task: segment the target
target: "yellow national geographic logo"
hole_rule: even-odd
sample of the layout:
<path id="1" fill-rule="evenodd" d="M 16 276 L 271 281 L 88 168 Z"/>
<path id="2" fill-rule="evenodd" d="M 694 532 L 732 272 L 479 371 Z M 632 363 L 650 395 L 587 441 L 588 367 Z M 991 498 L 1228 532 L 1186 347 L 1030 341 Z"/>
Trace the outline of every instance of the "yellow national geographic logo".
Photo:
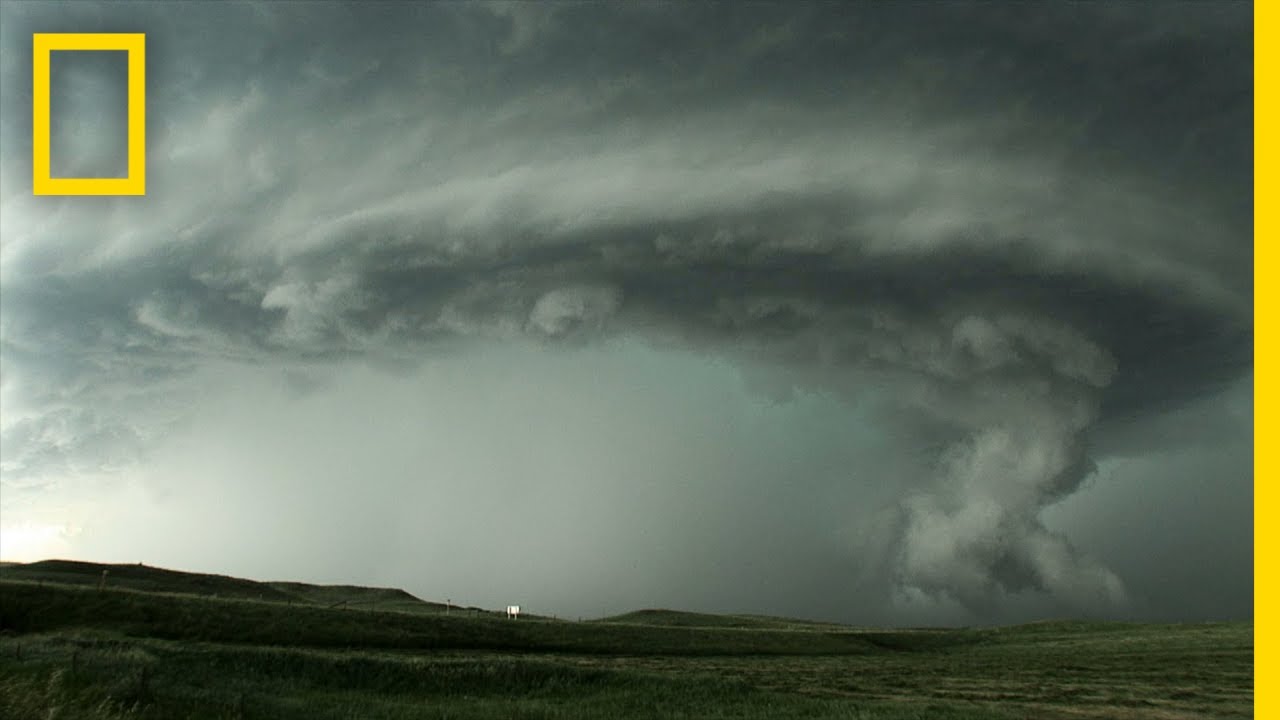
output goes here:
<path id="1" fill-rule="evenodd" d="M 145 195 L 145 33 L 35 33 L 33 37 L 33 194 L 38 195 Z M 54 51 L 114 51 L 127 51 L 128 96 L 127 101 L 128 149 L 127 176 L 122 178 L 53 178 L 50 174 L 50 54 Z"/>

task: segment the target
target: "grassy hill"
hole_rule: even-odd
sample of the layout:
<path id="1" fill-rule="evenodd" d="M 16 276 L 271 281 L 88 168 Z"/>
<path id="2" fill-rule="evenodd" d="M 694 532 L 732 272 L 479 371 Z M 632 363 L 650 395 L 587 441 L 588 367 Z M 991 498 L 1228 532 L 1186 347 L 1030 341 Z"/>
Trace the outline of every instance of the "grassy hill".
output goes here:
<path id="1" fill-rule="evenodd" d="M 841 654 L 873 651 L 877 644 L 862 634 L 765 631 L 750 635 L 727 628 L 694 628 L 582 623 L 534 619 L 509 621 L 502 617 L 405 613 L 373 610 L 359 611 L 318 606 L 141 592 L 118 588 L 101 591 L 86 587 L 0 580 L 0 631 L 27 633 L 83 627 L 107 629 L 129 635 L 188 641 L 228 642 L 322 648 L 360 648 L 406 650 L 483 650 L 516 652 L 641 653 L 679 655 L 744 654 Z"/>
<path id="2" fill-rule="evenodd" d="M 158 568 L 140 564 L 104 564 L 65 560 L 48 560 L 24 564 L 10 563 L 0 566 L 0 580 L 21 580 L 97 587 L 101 583 L 110 588 L 121 588 L 149 592 L 315 605 L 428 613 L 455 611 L 486 612 L 476 608 L 449 607 L 442 603 L 426 602 L 401 589 L 367 587 L 347 585 L 320 585 L 297 582 L 262 582 L 221 575 L 194 573 Z"/>
<path id="3" fill-rule="evenodd" d="M 0 567 L 0 579 L 83 585 L 96 587 L 101 583 L 114 588 L 124 588 L 152 592 L 161 592 L 285 602 L 295 601 L 299 598 L 272 587 L 266 583 L 220 575 L 193 573 L 164 569 L 138 564 L 105 564 L 55 559 L 23 564 L 13 564 Z"/>
<path id="4" fill-rule="evenodd" d="M 1252 715 L 1252 624 L 1248 623 L 1165 625 L 1062 621 L 1003 628 L 912 630 L 869 630 L 778 619 L 647 610 L 597 621 L 508 620 L 499 615 L 398 610 L 397 604 L 435 606 L 396 590 L 244 581 L 143 568 L 133 583 L 171 581 L 172 592 L 84 582 L 99 566 L 37 563 L 19 568 L 40 578 L 0 576 L 0 718 L 443 718 L 854 718 L 870 720 L 1013 718 L 1080 719 L 1244 718 Z M 261 584 L 289 599 L 285 601 L 251 594 Z M 355 606 L 353 597 L 377 601 Z"/>
<path id="5" fill-rule="evenodd" d="M 678 627 L 765 629 L 785 630 L 798 629 L 849 629 L 838 624 L 754 615 L 721 615 L 661 609 L 645 609 L 599 619 L 591 622 Z"/>
<path id="6" fill-rule="evenodd" d="M 110 588 L 121 588 L 150 592 L 275 602 L 366 610 L 390 611 L 420 614 L 451 614 L 505 617 L 505 611 L 423 600 L 402 589 L 343 585 L 323 585 L 289 581 L 257 581 L 222 575 L 195 573 L 159 568 L 140 564 L 109 564 L 56 559 L 27 563 L 0 562 L 0 580 L 15 580 L 56 583 L 96 587 L 101 583 Z M 756 628 L 770 625 L 770 619 L 748 620 L 735 615 Z M 637 622 L 644 624 L 665 624 L 660 622 L 647 623 L 640 619 L 627 620 L 621 616 L 604 621 Z M 522 619 L 551 619 L 541 615 L 524 613 Z M 778 620 L 772 624 L 778 627 L 801 622 Z M 706 615 L 707 623 L 714 624 L 718 616 Z M 730 626 L 727 621 L 719 626 Z"/>
<path id="7" fill-rule="evenodd" d="M 269 582 L 270 586 L 308 603 L 329 607 L 348 607 L 354 609 L 361 609 L 428 614 L 443 614 L 456 613 L 472 615 L 487 614 L 499 615 L 496 611 L 423 600 L 401 589 L 380 588 L 346 585 L 318 585 L 296 582 Z"/>

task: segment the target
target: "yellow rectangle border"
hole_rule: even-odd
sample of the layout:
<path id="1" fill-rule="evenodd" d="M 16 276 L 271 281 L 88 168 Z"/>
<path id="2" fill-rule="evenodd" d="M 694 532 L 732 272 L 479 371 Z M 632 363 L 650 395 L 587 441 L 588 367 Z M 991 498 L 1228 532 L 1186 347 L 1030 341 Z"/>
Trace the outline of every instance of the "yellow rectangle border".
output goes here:
<path id="1" fill-rule="evenodd" d="M 145 155 L 145 33 L 34 33 L 33 38 L 33 121 L 32 130 L 33 170 L 32 189 L 34 195 L 145 195 L 146 162 Z M 52 51 L 114 51 L 127 52 L 128 88 L 127 92 L 128 166 L 126 178 L 53 178 L 50 174 L 50 55 Z"/>
<path id="2" fill-rule="evenodd" d="M 1278 630 L 1277 605 L 1280 600 L 1277 575 L 1277 555 L 1280 551 L 1280 524 L 1276 520 L 1280 505 L 1280 492 L 1274 484 L 1280 472 L 1275 434 L 1276 404 L 1280 397 L 1273 366 L 1280 351 L 1280 331 L 1276 319 L 1280 309 L 1280 286 L 1275 283 L 1279 256 L 1275 243 L 1280 239 L 1280 215 L 1277 211 L 1275 189 L 1278 148 L 1275 130 L 1279 118 L 1276 75 L 1280 57 L 1276 44 L 1280 13 L 1275 2 L 1255 2 L 1254 6 L 1254 447 L 1254 718 L 1280 718 L 1280 665 L 1277 661 Z"/>

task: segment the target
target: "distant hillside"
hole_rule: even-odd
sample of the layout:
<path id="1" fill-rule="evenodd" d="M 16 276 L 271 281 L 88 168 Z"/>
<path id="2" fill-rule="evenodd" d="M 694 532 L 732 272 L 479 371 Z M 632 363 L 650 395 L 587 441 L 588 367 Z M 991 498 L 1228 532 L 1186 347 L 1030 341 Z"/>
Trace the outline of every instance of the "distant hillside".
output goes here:
<path id="1" fill-rule="evenodd" d="M 423 600 L 401 589 L 368 587 L 347 585 L 317 585 L 298 582 L 269 582 L 270 587 L 309 603 L 329 607 L 345 607 L 418 613 L 422 614 L 449 613 L 462 613 L 472 615 L 497 613 L 493 611 L 476 608 Z"/>
<path id="2" fill-rule="evenodd" d="M 150 592 L 287 603 L 349 609 L 404 612 L 418 614 L 456 614 L 468 616 L 504 616 L 503 611 L 423 600 L 401 589 L 342 585 L 322 585 L 291 581 L 257 581 L 223 575 L 195 573 L 159 568 L 141 564 L 109 564 L 56 559 L 27 563 L 0 563 L 0 579 L 96 586 L 102 581 L 104 569 L 107 587 Z M 850 628 L 838 624 L 754 615 L 719 615 L 661 609 L 646 609 L 590 621 L 598 623 L 700 628 L 728 628 L 770 630 L 846 630 Z M 521 617 L 532 620 L 554 618 L 526 612 Z"/>
<path id="3" fill-rule="evenodd" d="M 153 567 L 141 564 L 106 564 L 65 560 L 47 560 L 25 564 L 13 563 L 0 566 L 0 579 L 96 586 L 102 581 L 105 569 L 107 586 L 141 591 L 326 606 L 428 613 L 447 612 L 446 604 L 426 602 L 401 589 L 375 588 L 345 585 L 315 585 L 298 582 L 262 582 L 221 575 L 184 572 Z M 475 614 L 483 611 L 467 608 L 455 609 Z"/>
<path id="4" fill-rule="evenodd" d="M 308 603 L 247 602 L 229 599 L 137 591 L 118 587 L 99 592 L 85 585 L 15 581 L 0 576 L 0 632 L 33 633 L 68 628 L 88 628 L 174 640 L 334 648 L 398 650 L 472 649 L 505 652 L 565 652 L 594 654 L 719 655 L 732 654 L 775 655 L 823 655 L 883 653 L 885 643 L 857 632 L 821 630 L 781 631 L 707 627 L 699 628 L 613 623 L 553 621 L 533 618 L 509 621 L 500 613 L 417 613 L 349 610 Z M 971 642 L 979 635 L 959 631 L 952 642 Z"/>
<path id="5" fill-rule="evenodd" d="M 424 603 L 424 601 L 401 589 L 379 588 L 345 585 L 316 585 L 298 582 L 278 582 L 272 581 L 265 584 L 282 592 L 320 604 L 347 602 L 405 602 Z M 445 605 L 440 605 L 442 610 Z"/>
<path id="6" fill-rule="evenodd" d="M 619 615 L 599 619 L 592 622 L 677 627 L 766 629 L 788 630 L 801 629 L 849 629 L 839 624 L 755 615 L 722 615 L 659 609 L 644 609 Z"/>
<path id="7" fill-rule="evenodd" d="M 220 575 L 194 573 L 170 570 L 139 564 L 105 564 L 66 560 L 47 560 L 37 562 L 0 567 L 0 579 L 22 580 L 96 586 L 103 581 L 103 571 L 107 572 L 105 582 L 108 586 L 151 592 L 164 592 L 206 596 L 288 602 L 300 599 L 261 582 Z"/>

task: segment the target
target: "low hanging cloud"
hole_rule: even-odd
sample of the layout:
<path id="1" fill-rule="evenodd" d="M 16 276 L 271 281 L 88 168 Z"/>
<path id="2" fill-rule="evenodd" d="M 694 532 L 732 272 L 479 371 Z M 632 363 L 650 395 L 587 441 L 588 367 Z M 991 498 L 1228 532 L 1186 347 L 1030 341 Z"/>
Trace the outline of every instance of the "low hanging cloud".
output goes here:
<path id="1" fill-rule="evenodd" d="M 149 192 L 146 198 L 39 198 L 28 195 L 30 113 L 7 101 L 0 119 L 4 160 L 0 186 L 0 350 L 5 362 L 2 470 L 6 489 L 43 475 L 73 484 L 72 453 L 102 472 L 128 456 L 147 477 L 195 427 L 247 441 L 228 426 L 203 420 L 210 387 L 276 368 L 288 398 L 339 393 L 366 364 L 442 393 L 417 373 L 443 358 L 588 356 L 606 365 L 651 352 L 725 363 L 777 408 L 800 397 L 831 397 L 846 410 L 875 406 L 848 435 L 889 427 L 897 457 L 827 474 L 816 455 L 796 465 L 827 489 L 794 492 L 843 497 L 857 538 L 838 552 L 802 532 L 813 506 L 787 515 L 775 549 L 732 525 L 755 511 L 742 497 L 698 521 L 768 558 L 839 555 L 846 577 L 791 581 L 815 597 L 850 592 L 880 620 L 1014 618 L 1010 604 L 1038 598 L 1037 610 L 1125 615 L 1146 594 L 1045 519 L 1046 512 L 1099 481 L 1097 466 L 1171 411 L 1233 389 L 1252 376 L 1250 12 L 1246 4 L 1144 9 L 1134 6 L 756 6 L 723 12 L 697 7 L 491 4 L 190 6 L 133 5 L 45 7 L 15 2 L 4 5 L 4 84 L 29 90 L 29 32 L 131 28 L 149 33 Z M 672 498 L 697 496 L 679 482 L 701 459 L 655 465 Z M 731 434 L 697 452 L 723 458 L 749 454 L 757 436 Z M 540 373 L 567 393 L 591 394 L 590 371 L 566 375 L 547 366 Z M 841 611 L 774 598 L 768 610 L 832 614 Z M 656 527 L 689 521 L 660 503 L 646 507 Z M 616 396 L 621 415 L 654 393 L 640 388 Z M 590 453 L 634 447 L 617 436 L 595 440 Z M 733 427 L 756 411 L 735 404 L 723 421 Z M 591 501 L 607 507 L 629 496 L 617 487 Z M 913 603 L 968 614 L 911 615 Z M 559 436 L 552 457 L 587 447 Z M 673 565 L 658 585 L 697 575 Z M 199 491 L 165 481 L 168 497 Z M 877 589 L 851 591 L 856 576 Z M 602 467 L 586 460 L 570 474 Z M 408 483 L 384 491 L 414 495 Z"/>
<path id="2" fill-rule="evenodd" d="M 554 337 L 565 335 L 579 328 L 600 328 L 617 309 L 620 300 L 618 292 L 614 288 L 573 286 L 560 288 L 547 292 L 536 301 L 530 313 L 529 324 L 543 334 Z"/>

